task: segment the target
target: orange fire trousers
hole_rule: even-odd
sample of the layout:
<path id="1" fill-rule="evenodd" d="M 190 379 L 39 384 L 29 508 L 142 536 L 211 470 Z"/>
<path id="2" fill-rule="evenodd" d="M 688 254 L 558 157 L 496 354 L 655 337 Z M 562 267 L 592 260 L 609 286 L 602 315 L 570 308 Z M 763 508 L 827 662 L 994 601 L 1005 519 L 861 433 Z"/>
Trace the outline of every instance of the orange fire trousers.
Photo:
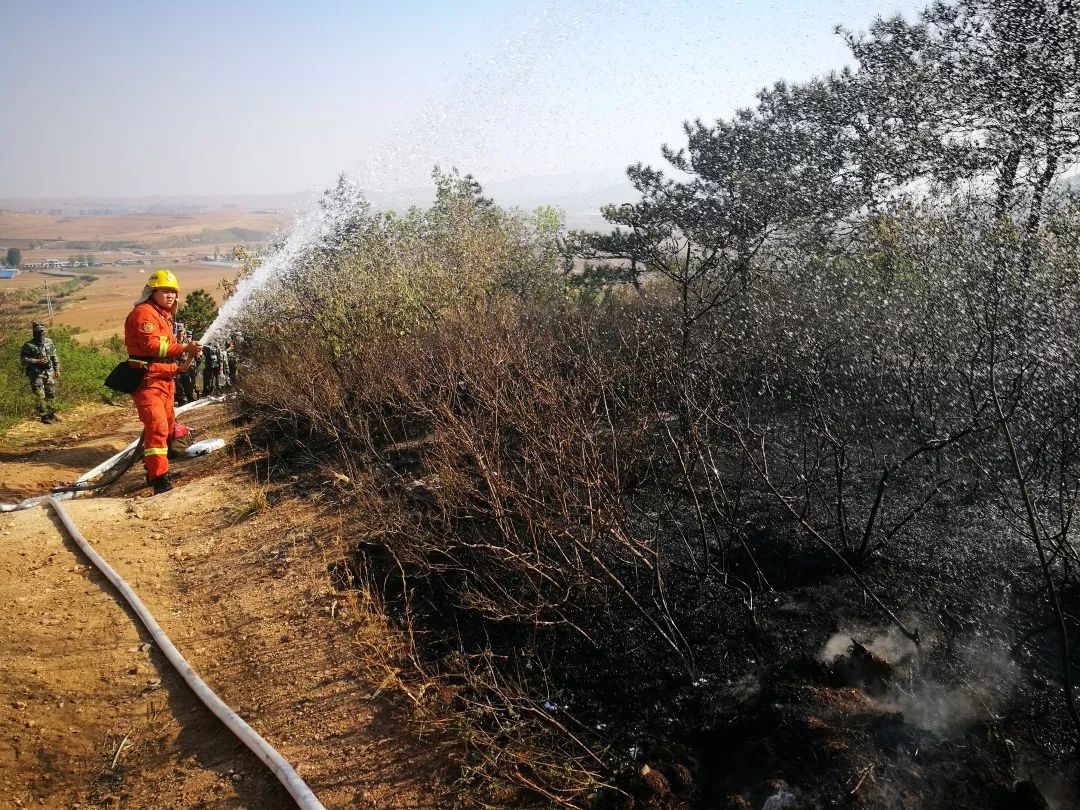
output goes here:
<path id="1" fill-rule="evenodd" d="M 174 409 L 175 382 L 172 380 L 148 379 L 131 396 L 136 406 L 140 420 L 143 425 L 144 464 L 148 480 L 153 480 L 168 472 L 169 466 L 168 455 L 168 440 L 175 424 Z"/>

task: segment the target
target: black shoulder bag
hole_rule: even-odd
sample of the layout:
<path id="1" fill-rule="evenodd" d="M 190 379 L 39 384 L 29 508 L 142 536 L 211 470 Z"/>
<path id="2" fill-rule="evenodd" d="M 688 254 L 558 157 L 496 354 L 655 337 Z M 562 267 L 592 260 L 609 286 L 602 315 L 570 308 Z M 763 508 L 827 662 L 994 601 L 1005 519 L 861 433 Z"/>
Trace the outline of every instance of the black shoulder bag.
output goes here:
<path id="1" fill-rule="evenodd" d="M 116 366 L 108 375 L 104 381 L 105 386 L 115 391 L 129 394 L 134 392 L 143 381 L 146 371 L 146 364 L 133 367 L 126 360 Z"/>

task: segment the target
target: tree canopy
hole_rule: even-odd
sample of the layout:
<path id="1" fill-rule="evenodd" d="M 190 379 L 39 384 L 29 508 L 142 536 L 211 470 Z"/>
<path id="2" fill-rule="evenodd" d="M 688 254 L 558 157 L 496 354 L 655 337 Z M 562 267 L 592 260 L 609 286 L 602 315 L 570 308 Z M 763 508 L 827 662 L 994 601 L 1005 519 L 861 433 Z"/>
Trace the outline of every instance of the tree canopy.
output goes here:
<path id="1" fill-rule="evenodd" d="M 573 234 L 567 245 L 585 259 L 627 259 L 635 270 L 669 273 L 677 256 L 704 279 L 744 262 L 764 246 L 796 231 L 811 238 L 850 228 L 854 221 L 936 193 L 947 196 L 961 189 L 984 197 L 996 216 L 1010 219 L 1028 240 L 1041 226 L 1046 199 L 1056 178 L 1080 159 L 1080 42 L 1077 7 L 1073 1 L 959 0 L 955 4 L 935 3 L 911 23 L 899 16 L 878 19 L 862 34 L 839 29 L 855 58 L 856 66 L 802 83 L 780 82 L 759 92 L 757 104 L 709 125 L 699 120 L 685 123 L 686 147 L 663 147 L 663 156 L 683 179 L 671 180 L 660 170 L 640 164 L 628 168 L 628 176 L 641 197 L 637 202 L 607 207 L 603 213 L 619 230 L 609 234 Z"/>
<path id="2" fill-rule="evenodd" d="M 183 306 L 178 309 L 176 317 L 193 335 L 201 335 L 213 321 L 217 317 L 218 307 L 211 295 L 203 289 L 195 289 L 185 297 Z"/>

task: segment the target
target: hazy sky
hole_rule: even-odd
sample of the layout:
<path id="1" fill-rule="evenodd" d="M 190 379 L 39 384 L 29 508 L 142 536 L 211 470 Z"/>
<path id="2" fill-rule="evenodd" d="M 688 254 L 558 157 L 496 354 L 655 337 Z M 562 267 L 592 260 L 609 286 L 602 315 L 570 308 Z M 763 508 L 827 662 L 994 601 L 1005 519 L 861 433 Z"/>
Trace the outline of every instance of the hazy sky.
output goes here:
<path id="1" fill-rule="evenodd" d="M 619 180 L 622 167 L 639 160 L 660 163 L 660 143 L 681 143 L 684 119 L 714 120 L 752 102 L 754 91 L 780 78 L 799 80 L 843 66 L 849 57 L 833 26 L 862 29 L 877 15 L 914 14 L 926 0 L 622 0 L 478 0 L 466 2 L 308 0 L 304 1 L 0 0 L 0 111 L 0 197 L 282 193 L 324 188 L 342 171 L 352 171 L 372 185 L 390 188 L 423 184 L 434 163 L 470 171 L 484 181 L 558 173 Z"/>

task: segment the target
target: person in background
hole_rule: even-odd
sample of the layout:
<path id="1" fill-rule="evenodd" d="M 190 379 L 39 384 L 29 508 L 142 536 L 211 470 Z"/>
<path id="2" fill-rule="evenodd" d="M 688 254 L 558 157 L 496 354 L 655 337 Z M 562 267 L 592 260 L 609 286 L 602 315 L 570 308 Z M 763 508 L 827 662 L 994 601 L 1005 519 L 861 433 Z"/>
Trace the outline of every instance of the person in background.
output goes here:
<path id="1" fill-rule="evenodd" d="M 214 395 L 217 391 L 217 378 L 221 370 L 221 360 L 220 351 L 215 343 L 209 343 L 204 347 L 203 358 L 203 388 L 202 393 L 204 397 Z"/>
<path id="2" fill-rule="evenodd" d="M 168 476 L 168 439 L 175 425 L 174 413 L 175 379 L 178 372 L 178 363 L 186 354 L 196 358 L 202 350 L 196 341 L 179 342 L 174 335 L 173 325 L 180 285 L 175 275 L 166 269 L 159 269 L 150 275 L 140 297 L 125 322 L 125 340 L 129 364 L 146 368 L 143 380 L 131 395 L 143 426 L 143 451 L 147 482 L 157 495 L 173 488 Z"/>
<path id="3" fill-rule="evenodd" d="M 232 367 L 230 352 L 230 345 L 227 339 L 221 341 L 217 344 L 219 349 L 221 360 L 221 369 L 218 378 L 218 384 L 220 389 L 224 390 L 232 385 L 231 373 Z"/>
<path id="4" fill-rule="evenodd" d="M 175 400 L 177 406 L 196 401 L 198 397 L 196 386 L 197 375 L 200 358 L 188 356 L 178 370 Z M 178 335 L 180 342 L 187 343 L 193 339 L 190 332 L 183 330 Z"/>
<path id="5" fill-rule="evenodd" d="M 33 338 L 21 347 L 20 358 L 35 397 L 37 414 L 41 421 L 47 424 L 58 420 L 53 407 L 55 395 L 55 382 L 60 376 L 58 359 L 53 341 L 45 335 L 45 323 L 35 320 L 31 325 Z"/>
<path id="6" fill-rule="evenodd" d="M 240 376 L 240 369 L 243 359 L 243 347 L 244 341 L 242 333 L 238 332 L 234 332 L 231 336 L 230 341 L 231 379 L 234 386 L 238 384 Z"/>

